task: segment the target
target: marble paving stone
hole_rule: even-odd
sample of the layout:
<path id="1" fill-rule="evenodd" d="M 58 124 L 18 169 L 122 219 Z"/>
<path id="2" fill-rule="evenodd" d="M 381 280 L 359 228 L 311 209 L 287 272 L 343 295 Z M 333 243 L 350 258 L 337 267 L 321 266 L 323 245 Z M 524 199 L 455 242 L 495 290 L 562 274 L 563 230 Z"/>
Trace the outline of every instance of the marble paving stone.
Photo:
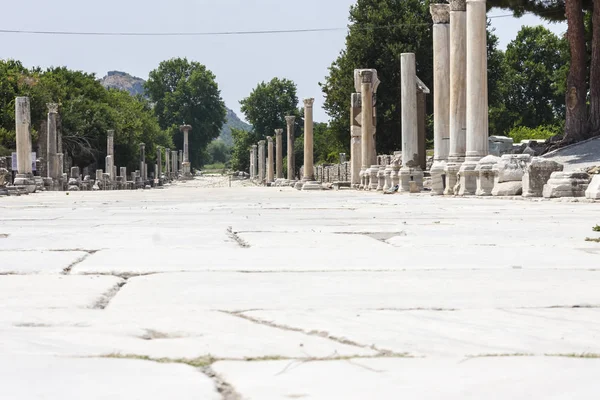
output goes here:
<path id="1" fill-rule="evenodd" d="M 58 274 L 62 273 L 64 269 L 78 262 L 88 256 L 88 253 L 79 251 L 62 251 L 58 252 L 46 251 L 13 251 L 0 251 L 0 275 L 5 274 Z M 1 243 L 5 239 L 0 239 Z"/>
<path id="2" fill-rule="evenodd" d="M 247 400 L 279 400 L 294 398 L 318 400 L 343 399 L 347 400 L 386 399 L 461 400 L 467 399 L 506 400 L 550 399 L 555 400 L 596 400 L 600 390 L 600 359 L 581 359 L 538 357 L 502 357 L 493 358 L 441 360 L 433 359 L 380 359 L 295 363 L 280 361 L 260 363 L 220 362 L 212 367 L 220 376 L 231 384 Z"/>

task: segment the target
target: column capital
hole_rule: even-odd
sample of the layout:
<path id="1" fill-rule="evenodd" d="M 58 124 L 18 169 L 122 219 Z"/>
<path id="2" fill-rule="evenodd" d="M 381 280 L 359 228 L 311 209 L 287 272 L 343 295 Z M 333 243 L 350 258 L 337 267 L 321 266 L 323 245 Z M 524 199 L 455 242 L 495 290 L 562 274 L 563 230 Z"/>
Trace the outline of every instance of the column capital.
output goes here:
<path id="1" fill-rule="evenodd" d="M 372 86 L 373 93 L 376 93 L 380 82 L 378 78 L 378 74 L 376 69 L 355 69 L 354 74 L 355 88 L 356 92 L 362 92 L 362 84 L 365 83 L 371 84 Z"/>
<path id="2" fill-rule="evenodd" d="M 140 143 L 139 146 L 141 148 L 145 148 L 145 143 Z"/>
<path id="3" fill-rule="evenodd" d="M 265 144 L 265 140 L 260 140 L 258 143 L 259 146 L 264 146 Z"/>
<path id="4" fill-rule="evenodd" d="M 466 0 L 449 0 L 450 10 L 451 11 L 466 12 Z"/>
<path id="5" fill-rule="evenodd" d="M 287 116 L 285 117 L 287 125 L 289 127 L 291 127 L 295 122 L 295 116 Z"/>
<path id="6" fill-rule="evenodd" d="M 257 145 L 253 145 L 251 146 L 253 150 L 257 148 Z"/>
<path id="7" fill-rule="evenodd" d="M 283 129 L 276 129 L 275 132 L 276 136 L 282 136 L 283 132 Z"/>
<path id="8" fill-rule="evenodd" d="M 430 12 L 432 16 L 433 22 L 435 24 L 449 24 L 450 20 L 449 11 L 450 13 L 450 5 L 446 4 L 430 4 Z"/>
<path id="9" fill-rule="evenodd" d="M 167 153 L 170 152 L 170 148 L 166 148 L 166 151 Z"/>
<path id="10" fill-rule="evenodd" d="M 59 107 L 58 103 L 47 103 L 48 113 L 58 113 L 58 109 Z"/>
<path id="11" fill-rule="evenodd" d="M 266 137 L 266 138 L 269 143 L 272 143 L 273 141 L 273 137 L 269 136 Z"/>
<path id="12" fill-rule="evenodd" d="M 314 103 L 315 98 L 307 98 L 303 100 L 305 108 L 312 108 Z"/>
<path id="13" fill-rule="evenodd" d="M 110 137 L 114 137 L 114 135 L 115 131 L 113 130 L 107 130 L 107 136 Z"/>
<path id="14" fill-rule="evenodd" d="M 184 132 L 188 132 L 192 130 L 192 126 L 190 125 L 185 125 L 185 124 L 180 126 L 180 131 Z"/>

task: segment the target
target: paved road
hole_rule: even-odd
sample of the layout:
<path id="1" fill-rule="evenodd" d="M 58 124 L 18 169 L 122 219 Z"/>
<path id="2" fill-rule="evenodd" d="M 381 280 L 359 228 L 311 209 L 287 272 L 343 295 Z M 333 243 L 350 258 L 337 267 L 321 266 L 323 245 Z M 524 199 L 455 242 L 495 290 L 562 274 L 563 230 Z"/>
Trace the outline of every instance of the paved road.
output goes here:
<path id="1" fill-rule="evenodd" d="M 152 191 L 122 192 L 46 193 L 0 200 L 0 399 L 398 399 L 598 399 L 600 383 L 600 244 L 585 241 L 586 237 L 600 237 L 591 227 L 600 223 L 600 204 L 559 201 L 439 198 L 422 195 L 384 195 L 351 191 L 299 192 L 289 188 L 228 187 L 228 183 L 213 177 Z"/>

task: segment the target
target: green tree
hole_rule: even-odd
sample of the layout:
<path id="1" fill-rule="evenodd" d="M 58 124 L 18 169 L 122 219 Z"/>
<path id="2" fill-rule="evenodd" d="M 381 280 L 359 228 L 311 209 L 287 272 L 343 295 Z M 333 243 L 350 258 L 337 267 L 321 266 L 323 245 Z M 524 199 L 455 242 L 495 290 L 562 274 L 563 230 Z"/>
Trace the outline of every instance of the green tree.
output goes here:
<path id="1" fill-rule="evenodd" d="M 254 139 L 254 133 L 241 129 L 232 128 L 231 131 L 234 145 L 231 151 L 231 168 L 235 171 L 249 171 L 250 161 L 250 150 L 252 145 L 255 144 Z"/>
<path id="2" fill-rule="evenodd" d="M 231 155 L 231 148 L 226 145 L 222 140 L 218 139 L 210 143 L 207 148 L 207 151 L 209 155 L 209 161 L 212 165 L 212 163 L 221 163 L 225 164 L 225 163 L 229 162 Z"/>
<path id="3" fill-rule="evenodd" d="M 565 118 L 564 91 L 566 77 L 564 65 L 568 65 L 568 49 L 566 41 L 558 37 L 542 26 L 536 27 L 523 27 L 518 33 L 516 38 L 508 44 L 504 58 L 504 74 L 498 86 L 502 102 L 490 113 L 494 116 L 495 128 L 495 134 L 505 134 L 515 126 L 522 126 L 533 128 L 543 125 L 555 125 Z"/>
<path id="4" fill-rule="evenodd" d="M 183 123 L 192 125 L 193 129 L 190 133 L 189 153 L 192 166 L 199 167 L 203 164 L 207 145 L 219 136 L 226 117 L 226 109 L 213 73 L 200 63 L 191 62 L 184 58 L 175 58 L 160 63 L 158 68 L 150 72 L 149 78 L 145 85 L 148 96 L 154 104 L 154 110 L 161 128 L 170 131 L 173 136 L 177 148 L 183 148 L 183 136 L 179 131 L 179 126 Z"/>

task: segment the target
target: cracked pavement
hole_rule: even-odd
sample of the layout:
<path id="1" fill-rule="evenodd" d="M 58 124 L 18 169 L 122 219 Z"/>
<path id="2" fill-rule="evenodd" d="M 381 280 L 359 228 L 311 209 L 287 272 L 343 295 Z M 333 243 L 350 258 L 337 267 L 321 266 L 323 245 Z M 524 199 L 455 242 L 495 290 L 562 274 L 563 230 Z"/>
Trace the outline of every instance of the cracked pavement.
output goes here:
<path id="1" fill-rule="evenodd" d="M 44 193 L 0 200 L 0 398 L 21 399 L 279 399 L 476 399 L 597 399 L 600 388 L 600 244 L 584 241 L 600 221 L 599 203 L 469 198 L 438 198 L 425 195 L 385 195 L 351 191 L 299 192 L 289 188 L 258 188 L 234 182 L 232 188 L 222 186 L 220 179 L 207 177 L 161 190 L 63 193 Z"/>

